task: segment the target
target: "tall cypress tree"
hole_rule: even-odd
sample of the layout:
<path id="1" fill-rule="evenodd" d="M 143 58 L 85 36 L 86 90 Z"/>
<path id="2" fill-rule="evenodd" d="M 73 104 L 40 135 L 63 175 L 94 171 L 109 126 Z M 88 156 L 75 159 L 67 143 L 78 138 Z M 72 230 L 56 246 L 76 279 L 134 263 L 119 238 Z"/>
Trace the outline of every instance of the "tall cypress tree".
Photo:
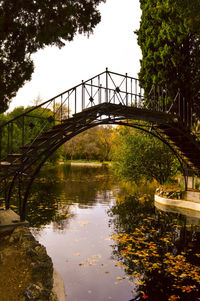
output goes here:
<path id="1" fill-rule="evenodd" d="M 138 42 L 142 51 L 141 70 L 140 68 L 139 78 L 147 94 L 150 90 L 153 84 L 163 86 L 167 85 L 169 96 L 172 102 L 179 88 L 182 95 L 188 102 L 191 106 L 195 105 L 196 113 L 199 114 L 199 101 L 197 95 L 198 95 L 199 85 L 198 83 L 200 74 L 200 50 L 199 33 L 194 25 L 190 20 L 193 12 L 188 5 L 184 14 L 183 2 L 168 0 L 140 0 L 142 12 L 140 28 L 137 33 L 138 35 Z M 183 0 L 186 4 L 187 0 Z"/>

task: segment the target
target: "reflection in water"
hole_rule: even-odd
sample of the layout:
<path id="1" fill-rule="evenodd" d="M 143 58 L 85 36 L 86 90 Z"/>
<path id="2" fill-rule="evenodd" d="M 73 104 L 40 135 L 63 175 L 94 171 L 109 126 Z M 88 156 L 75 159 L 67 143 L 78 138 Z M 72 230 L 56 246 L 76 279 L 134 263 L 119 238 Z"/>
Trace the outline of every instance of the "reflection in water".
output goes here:
<path id="1" fill-rule="evenodd" d="M 163 205 L 156 202 L 154 204 L 157 209 L 161 211 L 168 212 L 172 212 L 180 215 L 184 215 L 186 220 L 186 224 L 188 224 L 200 226 L 200 212 L 192 210 L 190 210 L 182 208 L 175 207 Z"/>
<path id="2" fill-rule="evenodd" d="M 118 260 L 123 264 L 127 274 L 133 280 L 137 277 L 138 286 L 136 291 L 137 295 L 131 300 L 143 300 L 145 299 L 157 301 L 162 300 L 199 300 L 200 294 L 200 230 L 198 226 L 187 224 L 187 217 L 171 213 L 167 213 L 156 210 L 149 202 L 139 201 L 137 197 L 132 196 L 121 202 L 120 200 L 110 209 L 111 222 L 114 226 L 114 233 L 115 245 L 113 245 L 113 258 Z"/>
<path id="3" fill-rule="evenodd" d="M 53 260 L 55 268 L 59 271 L 64 280 L 66 288 L 68 301 L 93 301 L 112 300 L 119 301 L 142 300 L 160 301 L 171 300 L 198 300 L 200 293 L 199 289 L 200 285 L 200 237 L 199 220 L 195 216 L 195 221 L 189 217 L 173 212 L 164 212 L 154 207 L 152 189 L 148 186 L 141 189 L 135 188 L 130 191 L 128 186 L 116 185 L 116 179 L 108 169 L 97 167 L 87 167 L 62 165 L 55 168 L 49 168 L 41 173 L 33 188 L 28 207 L 28 216 L 33 232 L 38 240 L 45 245 L 49 254 Z"/>
<path id="4" fill-rule="evenodd" d="M 49 168 L 41 172 L 40 177 L 37 178 L 33 186 L 31 198 L 30 196 L 27 209 L 27 216 L 31 226 L 38 228 L 53 221 L 57 223 L 59 222 L 62 230 L 65 224 L 67 227 L 66 218 L 72 218 L 75 214 L 72 209 L 74 203 L 80 208 L 88 208 L 88 206 L 93 206 L 98 203 L 109 201 L 109 197 L 112 190 L 115 186 L 113 176 L 110 175 L 106 167 L 92 167 L 78 166 L 72 167 L 69 165 L 61 165 L 56 168 Z M 60 222 L 64 219 L 65 223 Z"/>
<path id="5" fill-rule="evenodd" d="M 116 261 L 111 258 L 112 249 L 111 244 L 115 243 L 111 239 L 112 229 L 108 227 L 109 219 L 107 212 L 115 203 L 114 193 L 120 189 L 115 185 L 116 180 L 112 174 L 106 168 L 73 166 L 61 166 L 57 168 L 43 172 L 34 187 L 28 210 L 29 219 L 33 228 L 32 230 L 36 237 L 46 248 L 53 261 L 55 268 L 59 271 L 63 278 L 65 283 L 68 301 L 90 301 L 114 300 L 116 301 L 129 300 L 134 296 L 132 291 L 136 285 L 132 282 L 130 283 L 122 267 L 118 265 Z"/>

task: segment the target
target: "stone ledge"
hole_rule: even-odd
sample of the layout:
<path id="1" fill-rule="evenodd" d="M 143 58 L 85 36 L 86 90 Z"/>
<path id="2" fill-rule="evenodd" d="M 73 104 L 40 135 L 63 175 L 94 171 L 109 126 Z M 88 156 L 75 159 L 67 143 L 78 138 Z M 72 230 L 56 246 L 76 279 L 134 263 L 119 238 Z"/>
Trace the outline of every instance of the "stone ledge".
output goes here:
<path id="1" fill-rule="evenodd" d="M 1 209 L 0 212 L 0 233 L 8 233 L 13 231 L 16 227 L 21 226 L 28 226 L 29 223 L 27 221 L 21 222 L 20 219 L 19 215 L 16 214 L 13 210 L 9 209 L 7 210 Z"/>
<path id="2" fill-rule="evenodd" d="M 174 207 L 196 211 L 200 211 L 200 204 L 195 202 L 188 201 L 180 199 L 170 199 L 163 197 L 159 196 L 155 194 L 154 197 L 155 202 L 159 203 L 163 205 Z"/>
<path id="3" fill-rule="evenodd" d="M 199 203 L 200 205 L 200 193 L 199 191 L 195 191 L 191 190 L 190 191 L 186 191 L 184 194 L 184 196 L 185 200 L 190 201 L 195 203 Z"/>

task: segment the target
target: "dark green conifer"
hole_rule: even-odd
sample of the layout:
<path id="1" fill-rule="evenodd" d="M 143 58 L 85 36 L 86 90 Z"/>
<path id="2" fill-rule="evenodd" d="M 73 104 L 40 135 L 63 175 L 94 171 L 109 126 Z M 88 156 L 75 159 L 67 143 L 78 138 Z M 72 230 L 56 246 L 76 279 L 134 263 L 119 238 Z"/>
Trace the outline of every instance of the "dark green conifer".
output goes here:
<path id="1" fill-rule="evenodd" d="M 142 51 L 141 67 L 139 75 L 140 80 L 146 92 L 149 92 L 153 84 L 168 88 L 168 94 L 171 102 L 180 88 L 182 96 L 190 103 L 190 105 L 195 107 L 196 113 L 199 114 L 199 101 L 198 97 L 200 72 L 200 29 L 198 32 L 196 29 L 200 23 L 200 19 L 193 7 L 187 0 L 179 1 L 181 0 L 140 0 L 142 12 L 140 28 L 137 33 L 138 35 L 138 42 Z M 200 0 L 189 1 L 196 5 L 200 5 Z M 196 19 L 192 18 L 196 15 Z"/>

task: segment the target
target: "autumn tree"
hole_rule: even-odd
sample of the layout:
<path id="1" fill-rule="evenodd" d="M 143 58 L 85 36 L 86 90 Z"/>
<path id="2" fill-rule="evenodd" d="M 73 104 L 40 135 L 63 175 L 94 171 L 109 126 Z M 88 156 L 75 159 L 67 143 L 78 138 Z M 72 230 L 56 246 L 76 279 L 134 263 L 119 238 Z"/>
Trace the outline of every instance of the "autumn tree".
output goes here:
<path id="1" fill-rule="evenodd" d="M 140 68 L 139 78 L 147 94 L 150 91 L 153 84 L 168 88 L 168 96 L 172 100 L 175 96 L 179 88 L 182 95 L 189 102 L 192 107 L 192 101 L 194 101 L 196 112 L 199 116 L 199 98 L 198 94 L 199 90 L 200 50 L 200 41 L 199 37 L 200 31 L 196 29 L 199 28 L 199 17 L 194 9 L 195 5 L 199 6 L 199 0 L 192 1 L 186 0 L 182 1 L 162 0 L 140 0 L 142 12 L 140 27 L 138 31 L 138 42 L 142 51 L 141 70 Z"/>
<path id="2" fill-rule="evenodd" d="M 71 159 L 72 160 L 76 159 L 95 160 L 105 161 L 110 160 L 110 155 L 112 144 L 112 138 L 113 128 L 110 126 L 99 126 L 88 130 L 76 136 L 69 141 L 65 143 L 65 154 L 67 159 Z"/>
<path id="3" fill-rule="evenodd" d="M 72 41 L 74 37 L 77 33 L 84 34 L 91 34 L 95 26 L 99 23 L 101 18 L 97 6 L 106 0 L 61 0 L 51 1 L 29 0 L 25 1 L 13 0 L 0 0 L 0 68 L 1 72 L 0 77 L 0 112 L 6 111 L 11 98 L 15 96 L 19 88 L 22 87 L 26 80 L 30 80 L 34 69 L 33 61 L 31 59 L 31 54 L 48 45 L 54 45 L 61 47 L 65 45 L 65 41 Z"/>
<path id="4" fill-rule="evenodd" d="M 120 128 L 116 129 L 116 133 L 114 139 L 115 145 L 113 148 L 113 159 L 115 163 L 115 169 L 117 174 L 121 177 L 129 181 L 139 182 L 144 179 L 151 181 L 155 179 L 158 183 L 163 184 L 168 181 L 176 174 L 178 166 L 174 156 L 168 146 L 164 144 L 156 138 L 147 133 L 144 133 L 138 130 L 132 129 L 125 127 Z"/>

